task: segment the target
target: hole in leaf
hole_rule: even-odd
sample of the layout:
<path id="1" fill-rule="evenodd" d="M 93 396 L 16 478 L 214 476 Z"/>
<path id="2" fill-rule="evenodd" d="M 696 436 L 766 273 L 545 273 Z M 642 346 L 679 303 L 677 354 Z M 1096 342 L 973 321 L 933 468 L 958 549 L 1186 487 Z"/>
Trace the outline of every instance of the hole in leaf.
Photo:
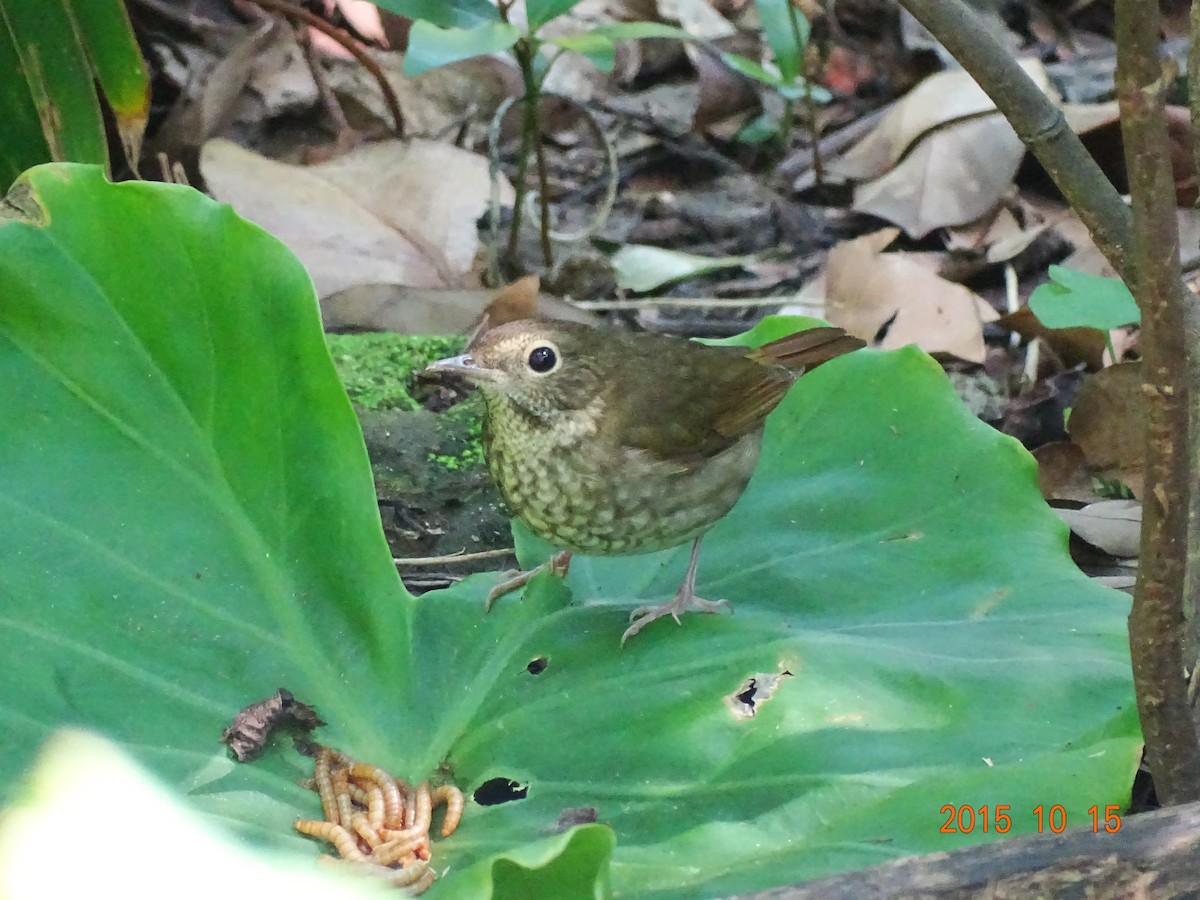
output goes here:
<path id="1" fill-rule="evenodd" d="M 532 675 L 537 675 L 542 673 L 548 666 L 548 658 L 544 656 L 540 656 L 530 660 L 526 667 L 527 671 Z"/>
<path id="2" fill-rule="evenodd" d="M 482 806 L 498 805 L 508 802 L 525 798 L 528 792 L 528 785 L 522 785 L 510 779 L 503 777 L 497 777 L 484 782 L 474 791 L 473 797 L 476 803 Z"/>
<path id="3" fill-rule="evenodd" d="M 793 673 L 784 667 L 778 673 L 757 673 L 745 679 L 733 693 L 726 698 L 726 703 L 734 717 L 744 719 L 753 717 L 757 714 L 758 706 L 770 699 L 784 677 L 790 677 Z"/>

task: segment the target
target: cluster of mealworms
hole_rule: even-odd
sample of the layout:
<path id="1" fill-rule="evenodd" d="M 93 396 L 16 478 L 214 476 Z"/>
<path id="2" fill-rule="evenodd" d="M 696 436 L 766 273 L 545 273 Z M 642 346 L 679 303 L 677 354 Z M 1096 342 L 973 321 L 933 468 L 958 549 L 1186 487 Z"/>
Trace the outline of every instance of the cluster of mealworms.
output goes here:
<path id="1" fill-rule="evenodd" d="M 312 787 L 319 795 L 326 820 L 299 820 L 294 827 L 303 834 L 330 842 L 341 858 L 321 857 L 330 863 L 350 867 L 365 874 L 378 877 L 415 895 L 427 889 L 437 877 L 430 865 L 430 830 L 433 808 L 442 803 L 447 808 L 440 832 L 444 838 L 455 832 L 464 810 L 464 795 L 453 784 L 430 788 L 426 781 L 415 786 L 392 776 L 380 767 L 357 762 L 331 748 L 321 747 L 315 759 Z"/>

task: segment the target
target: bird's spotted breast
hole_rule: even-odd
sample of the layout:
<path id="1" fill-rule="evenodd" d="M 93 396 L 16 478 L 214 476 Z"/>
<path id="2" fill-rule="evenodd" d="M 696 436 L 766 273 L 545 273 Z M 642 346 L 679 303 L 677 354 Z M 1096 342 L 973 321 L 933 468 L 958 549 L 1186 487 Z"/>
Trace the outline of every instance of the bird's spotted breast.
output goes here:
<path id="1" fill-rule="evenodd" d="M 688 465 L 657 459 L 642 450 L 603 443 L 585 423 L 593 420 L 582 410 L 576 427 L 540 428 L 536 419 L 506 410 L 499 415 L 489 402 L 489 425 L 485 435 L 489 469 L 508 505 L 539 536 L 559 546 L 585 554 L 606 555 L 647 552 L 678 545 L 707 529 L 733 507 L 753 473 L 761 441 L 761 430 L 749 433 L 719 454 Z"/>

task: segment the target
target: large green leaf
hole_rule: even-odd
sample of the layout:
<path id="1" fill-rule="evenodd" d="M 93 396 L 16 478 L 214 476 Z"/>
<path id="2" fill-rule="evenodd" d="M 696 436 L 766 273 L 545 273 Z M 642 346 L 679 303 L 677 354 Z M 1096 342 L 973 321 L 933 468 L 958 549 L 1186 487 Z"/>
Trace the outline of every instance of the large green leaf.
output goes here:
<path id="1" fill-rule="evenodd" d="M 917 350 L 854 354 L 805 376 L 770 419 L 761 466 L 743 500 L 705 541 L 699 589 L 734 601 L 735 615 L 655 622 L 622 650 L 617 641 L 631 605 L 668 596 L 681 576 L 687 548 L 647 557 L 574 561 L 567 585 L 546 574 L 484 616 L 487 575 L 414 601 L 400 588 L 382 539 L 362 442 L 322 344 L 316 304 L 301 268 L 274 239 L 185 187 L 106 184 L 96 170 L 52 165 L 31 171 L 12 196 L 27 220 L 0 220 L 0 412 L 1 654 L 19 662 L 0 673 L 0 783 L 10 786 L 52 727 L 77 722 L 111 736 L 197 807 L 256 840 L 316 852 L 291 833 L 291 820 L 316 812 L 316 798 L 295 785 L 304 760 L 277 747 L 251 766 L 234 765 L 214 740 L 234 710 L 285 685 L 330 721 L 322 740 L 413 779 L 441 770 L 469 793 L 495 778 L 526 786 L 525 799 L 468 808 L 459 832 L 434 847 L 439 893 L 453 897 L 603 895 L 611 866 L 612 891 L 629 896 L 689 897 L 758 889 L 916 852 L 994 838 L 995 832 L 941 833 L 945 805 L 1008 805 L 1015 833 L 1035 830 L 1034 807 L 1062 805 L 1071 824 L 1083 824 L 1089 805 L 1125 804 L 1139 749 L 1124 633 L 1127 598 L 1091 584 L 1068 561 L 1065 530 L 1040 501 L 1029 455 L 964 412 L 938 367 Z M 565 808 L 593 808 L 599 824 L 551 835 Z M 546 551 L 522 536 L 524 558 Z"/>

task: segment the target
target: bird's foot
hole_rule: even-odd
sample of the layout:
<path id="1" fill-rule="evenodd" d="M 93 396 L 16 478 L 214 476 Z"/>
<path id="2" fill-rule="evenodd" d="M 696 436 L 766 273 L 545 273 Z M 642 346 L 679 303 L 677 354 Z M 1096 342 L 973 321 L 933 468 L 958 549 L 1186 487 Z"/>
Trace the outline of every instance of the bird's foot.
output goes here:
<path id="1" fill-rule="evenodd" d="M 659 605 L 640 607 L 631 613 L 630 624 L 621 637 L 621 645 L 651 622 L 670 615 L 677 624 L 681 624 L 679 616 L 683 613 L 692 610 L 705 613 L 715 613 L 731 607 L 726 599 L 711 601 L 696 596 L 685 584 L 671 600 Z"/>
<path id="2" fill-rule="evenodd" d="M 571 555 L 571 551 L 565 550 L 554 556 L 547 562 L 528 571 L 510 570 L 501 573 L 500 580 L 489 592 L 485 602 L 485 612 L 489 611 L 494 601 L 505 594 L 522 587 L 537 574 L 548 569 L 551 573 L 565 578 L 568 572 Z"/>

